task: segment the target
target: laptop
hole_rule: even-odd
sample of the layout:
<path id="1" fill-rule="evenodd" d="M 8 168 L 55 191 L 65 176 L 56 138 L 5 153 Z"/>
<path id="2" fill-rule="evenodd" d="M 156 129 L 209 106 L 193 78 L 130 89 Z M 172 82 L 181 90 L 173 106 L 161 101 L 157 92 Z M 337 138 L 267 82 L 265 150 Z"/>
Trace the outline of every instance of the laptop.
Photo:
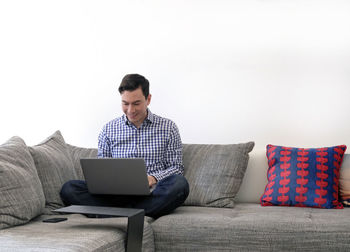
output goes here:
<path id="1" fill-rule="evenodd" d="M 81 165 L 85 178 L 89 193 L 94 194 L 119 195 L 149 195 L 154 188 L 149 187 L 145 164 L 144 160 L 139 158 L 131 159 L 100 158 L 99 158 L 85 158 L 80 160 Z"/>

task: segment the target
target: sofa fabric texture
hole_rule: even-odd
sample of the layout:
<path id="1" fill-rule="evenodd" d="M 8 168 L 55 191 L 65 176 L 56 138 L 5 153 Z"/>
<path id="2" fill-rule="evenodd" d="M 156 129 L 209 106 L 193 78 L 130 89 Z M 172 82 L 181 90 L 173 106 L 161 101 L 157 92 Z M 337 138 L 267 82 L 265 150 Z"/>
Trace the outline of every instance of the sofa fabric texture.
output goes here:
<path id="1" fill-rule="evenodd" d="M 340 196 L 342 200 L 343 203 L 346 202 L 345 204 L 348 205 L 350 205 L 350 155 L 345 154 L 343 158 L 343 161 L 342 166 L 340 172 L 340 177 L 339 182 L 340 186 L 339 191 L 340 189 Z"/>
<path id="2" fill-rule="evenodd" d="M 0 147 L 0 229 L 22 224 L 29 222 L 33 218 L 41 214 L 45 206 L 45 199 L 41 184 L 34 163 L 34 161 L 24 141 L 18 137 L 13 137 L 2 145 Z"/>
<path id="3" fill-rule="evenodd" d="M 46 202 L 45 213 L 48 214 L 53 210 L 64 206 L 59 193 L 63 184 L 68 181 L 74 179 L 78 179 L 71 156 L 62 135 L 59 130 L 55 132 L 55 133 L 36 146 L 29 147 L 30 153 L 32 154 L 39 177 L 44 191 Z"/>
<path id="4" fill-rule="evenodd" d="M 178 207 L 171 215 L 160 217 L 152 225 L 155 237 L 156 251 L 168 252 L 175 251 L 264 251 L 268 252 L 273 251 L 313 251 L 317 252 L 322 251 L 326 252 L 333 251 L 350 251 L 350 217 L 350 208 L 340 209 L 299 208 L 278 206 L 268 207 L 263 207 L 255 203 L 237 203 L 233 209 L 206 207 Z"/>
<path id="5" fill-rule="evenodd" d="M 249 152 L 251 152 L 254 146 L 254 142 L 223 145 L 187 144 L 183 144 L 183 161 L 185 170 L 184 174 L 190 186 L 190 194 L 183 205 L 198 206 L 223 207 L 233 208 L 234 204 L 234 199 L 239 189 L 247 167 L 249 158 Z"/>
<path id="6" fill-rule="evenodd" d="M 66 144 L 71 155 L 74 166 L 75 171 L 79 180 L 84 180 L 84 177 L 80 162 L 80 159 L 83 158 L 97 158 L 97 154 L 98 152 L 96 148 L 85 148 L 74 146 L 75 145 Z"/>
<path id="7" fill-rule="evenodd" d="M 125 251 L 125 245 L 127 222 L 127 218 L 88 218 L 79 214 L 73 214 L 71 215 L 43 215 L 30 222 L 25 225 L 18 226 L 8 229 L 0 230 L 0 251 L 22 252 L 24 251 L 39 252 L 37 251 L 50 252 L 64 251 L 85 252 L 89 251 L 100 252 Z M 154 240 L 153 231 L 149 223 L 149 219 L 145 218 L 143 237 L 142 251 L 147 252 L 154 252 Z M 67 221 L 56 223 L 43 223 L 42 220 L 54 217 L 68 217 Z"/>

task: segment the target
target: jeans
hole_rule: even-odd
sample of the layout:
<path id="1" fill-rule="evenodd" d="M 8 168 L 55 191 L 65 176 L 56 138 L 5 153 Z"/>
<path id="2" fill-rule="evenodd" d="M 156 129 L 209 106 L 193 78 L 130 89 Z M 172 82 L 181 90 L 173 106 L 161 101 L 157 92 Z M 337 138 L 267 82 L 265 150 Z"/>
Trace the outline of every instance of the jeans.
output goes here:
<path id="1" fill-rule="evenodd" d="M 181 205 L 186 199 L 189 193 L 189 186 L 187 180 L 181 175 L 175 174 L 159 181 L 158 182 L 156 187 L 149 196 L 127 196 L 105 195 L 93 195 L 88 192 L 86 182 L 81 180 L 72 180 L 65 183 L 61 190 L 60 195 L 65 205 L 80 205 L 101 206 L 122 207 L 144 209 L 145 211 L 145 215 L 156 218 L 169 213 Z"/>

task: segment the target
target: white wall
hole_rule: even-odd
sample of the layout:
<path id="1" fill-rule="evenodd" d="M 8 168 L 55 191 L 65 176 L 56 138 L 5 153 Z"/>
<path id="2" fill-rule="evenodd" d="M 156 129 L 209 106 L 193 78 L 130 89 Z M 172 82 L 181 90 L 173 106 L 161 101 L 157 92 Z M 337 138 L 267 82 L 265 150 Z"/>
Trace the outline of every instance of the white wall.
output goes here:
<path id="1" fill-rule="evenodd" d="M 263 148 L 267 143 L 295 146 L 314 147 L 341 144 L 350 144 L 350 119 L 348 115 L 350 106 L 350 2 L 335 0 L 179 0 L 175 1 L 159 0 L 92 1 L 63 0 L 59 1 L 37 0 L 20 0 L 4 1 L 0 0 L 0 106 L 1 110 L 0 135 L 1 144 L 13 135 L 19 135 L 30 145 L 36 144 L 59 128 L 68 143 L 88 147 L 96 147 L 97 136 L 103 124 L 121 114 L 120 99 L 117 89 L 121 79 L 127 73 L 141 73 L 150 80 L 153 99 L 150 107 L 153 112 L 172 119 L 178 124 L 184 143 L 234 143 L 255 140 L 257 148 Z"/>

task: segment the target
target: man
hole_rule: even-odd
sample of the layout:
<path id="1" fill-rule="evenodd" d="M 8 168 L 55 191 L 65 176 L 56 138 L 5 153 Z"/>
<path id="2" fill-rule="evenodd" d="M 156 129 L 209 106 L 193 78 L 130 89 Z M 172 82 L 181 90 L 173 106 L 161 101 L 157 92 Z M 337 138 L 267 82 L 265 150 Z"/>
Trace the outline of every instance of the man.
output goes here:
<path id="1" fill-rule="evenodd" d="M 182 204 L 188 196 L 189 190 L 189 186 L 186 180 L 183 176 L 182 151 L 182 144 L 178 129 L 174 122 L 151 113 L 148 107 L 151 101 L 151 94 L 149 94 L 149 83 L 147 79 L 138 74 L 129 74 L 124 77 L 119 87 L 124 115 L 109 122 L 104 126 L 99 136 L 98 143 L 98 157 L 103 158 L 144 158 L 147 168 L 149 187 L 155 187 L 150 196 L 125 196 L 93 195 L 89 194 L 85 181 L 75 180 L 69 181 L 62 187 L 61 194 L 62 199 L 65 204 L 128 207 L 144 209 L 146 215 L 156 218 L 166 214 L 170 212 Z"/>

